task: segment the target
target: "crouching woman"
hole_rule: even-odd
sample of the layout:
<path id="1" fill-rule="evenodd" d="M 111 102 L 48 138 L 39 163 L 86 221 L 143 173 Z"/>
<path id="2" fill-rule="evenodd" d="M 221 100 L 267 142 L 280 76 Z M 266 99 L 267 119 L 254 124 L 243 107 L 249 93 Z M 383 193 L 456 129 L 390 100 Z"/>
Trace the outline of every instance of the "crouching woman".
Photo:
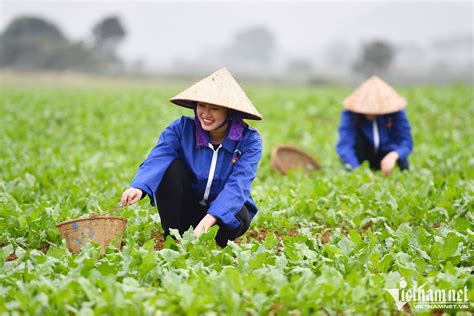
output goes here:
<path id="1" fill-rule="evenodd" d="M 262 155 L 262 143 L 259 133 L 241 119 L 261 120 L 261 116 L 229 72 L 223 68 L 187 89 L 170 100 L 176 105 L 194 109 L 194 117 L 182 117 L 176 120 L 162 132 L 157 144 L 151 151 L 147 158 L 140 166 L 129 188 L 122 193 L 122 205 L 132 205 L 145 196 L 150 197 L 150 203 L 157 206 L 165 236 L 169 235 L 170 229 L 176 229 L 182 234 L 192 226 L 197 237 L 214 225 L 219 226 L 216 238 L 217 244 L 224 247 L 229 240 L 233 240 L 246 232 L 252 219 L 257 212 L 257 208 L 251 196 L 251 185 L 257 173 L 257 167 Z"/>

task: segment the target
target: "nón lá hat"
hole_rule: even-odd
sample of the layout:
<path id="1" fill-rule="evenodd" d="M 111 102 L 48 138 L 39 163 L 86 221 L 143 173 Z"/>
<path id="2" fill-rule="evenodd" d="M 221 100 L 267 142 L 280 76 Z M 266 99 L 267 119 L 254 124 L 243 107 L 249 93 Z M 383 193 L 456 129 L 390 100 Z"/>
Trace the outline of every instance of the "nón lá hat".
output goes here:
<path id="1" fill-rule="evenodd" d="M 257 120 L 261 120 L 262 116 L 248 98 L 245 93 L 227 69 L 228 68 L 222 68 L 183 91 L 169 100 L 177 105 L 193 109 L 195 108 L 197 102 L 201 102 L 220 106 L 243 113 L 243 118 Z"/>
<path id="2" fill-rule="evenodd" d="M 343 101 L 344 108 L 356 113 L 378 115 L 397 112 L 406 107 L 407 101 L 385 82 L 377 76 L 372 76 L 358 87 L 352 94 Z"/>

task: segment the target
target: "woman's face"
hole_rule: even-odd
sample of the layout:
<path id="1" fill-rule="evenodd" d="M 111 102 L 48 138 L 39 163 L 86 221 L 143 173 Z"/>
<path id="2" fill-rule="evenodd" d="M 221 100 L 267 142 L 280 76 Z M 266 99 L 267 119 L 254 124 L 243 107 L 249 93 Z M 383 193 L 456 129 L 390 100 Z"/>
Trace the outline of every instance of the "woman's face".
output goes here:
<path id="1" fill-rule="evenodd" d="M 212 131 L 216 129 L 220 126 L 225 122 L 227 118 L 227 114 L 228 110 L 226 108 L 210 104 L 198 102 L 196 108 L 196 112 L 201 124 L 202 128 L 206 131 Z"/>

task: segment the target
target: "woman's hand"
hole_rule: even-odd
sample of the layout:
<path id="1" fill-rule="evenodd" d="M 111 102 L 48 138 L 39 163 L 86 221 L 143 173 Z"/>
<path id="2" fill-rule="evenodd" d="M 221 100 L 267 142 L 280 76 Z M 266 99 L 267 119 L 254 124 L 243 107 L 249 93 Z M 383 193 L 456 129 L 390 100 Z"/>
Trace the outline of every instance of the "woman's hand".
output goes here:
<path id="1" fill-rule="evenodd" d="M 399 158 L 399 154 L 397 152 L 393 151 L 392 151 L 385 156 L 381 162 L 381 170 L 383 175 L 388 176 L 390 175 L 394 167 L 396 162 Z"/>
<path id="2" fill-rule="evenodd" d="M 217 219 L 213 216 L 209 214 L 207 214 L 199 223 L 194 230 L 194 235 L 195 235 L 197 239 L 203 232 L 207 232 L 211 226 L 212 227 L 215 224 L 217 223 Z"/>
<path id="3" fill-rule="evenodd" d="M 123 193 L 121 199 L 121 204 L 122 206 L 131 205 L 137 202 L 141 199 L 142 195 L 142 191 L 140 189 L 132 188 L 127 188 Z"/>

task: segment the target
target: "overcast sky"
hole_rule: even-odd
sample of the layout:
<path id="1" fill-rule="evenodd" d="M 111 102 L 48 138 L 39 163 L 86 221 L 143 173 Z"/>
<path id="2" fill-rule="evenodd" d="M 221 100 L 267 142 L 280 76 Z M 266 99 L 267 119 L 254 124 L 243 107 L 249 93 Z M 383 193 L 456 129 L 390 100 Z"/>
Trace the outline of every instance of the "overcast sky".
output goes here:
<path id="1" fill-rule="evenodd" d="M 76 40 L 87 38 L 91 32 L 92 26 L 106 15 L 115 14 L 120 17 L 128 33 L 120 49 L 121 55 L 130 61 L 141 58 L 151 65 L 159 67 L 165 65 L 178 58 L 192 58 L 202 54 L 206 47 L 219 47 L 231 42 L 235 33 L 248 27 L 256 25 L 263 25 L 269 28 L 274 34 L 280 49 L 289 56 L 302 57 L 310 56 L 330 43 L 340 41 L 355 45 L 361 41 L 376 38 L 383 38 L 396 42 L 410 42 L 423 44 L 437 38 L 450 36 L 454 34 L 473 35 L 473 1 L 353 1 L 257 2 L 235 1 L 231 2 L 179 1 L 44 1 L 0 0 L 0 27 L 2 31 L 13 18 L 19 15 L 31 15 L 42 16 L 57 24 L 69 38 Z"/>

